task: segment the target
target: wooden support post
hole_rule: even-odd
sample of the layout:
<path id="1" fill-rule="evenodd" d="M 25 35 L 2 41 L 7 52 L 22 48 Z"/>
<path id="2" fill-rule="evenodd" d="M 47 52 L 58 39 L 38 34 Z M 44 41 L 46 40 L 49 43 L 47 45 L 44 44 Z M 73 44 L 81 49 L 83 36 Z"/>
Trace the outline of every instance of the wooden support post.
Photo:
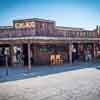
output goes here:
<path id="1" fill-rule="evenodd" d="M 96 59 L 96 44 L 94 42 L 93 47 L 93 60 L 95 63 Z"/>
<path id="2" fill-rule="evenodd" d="M 14 54 L 14 50 L 13 45 L 11 45 L 10 50 L 11 63 L 11 66 L 14 66 L 14 59 L 15 55 Z"/>
<path id="3" fill-rule="evenodd" d="M 6 76 L 8 76 L 8 56 L 6 54 L 5 58 L 6 66 Z"/>
<path id="4" fill-rule="evenodd" d="M 69 61 L 71 65 L 72 63 L 72 43 L 70 43 L 69 46 Z"/>
<path id="5" fill-rule="evenodd" d="M 30 48 L 30 44 L 29 42 L 27 48 L 28 46 L 28 69 L 31 70 L 31 53 Z"/>
<path id="6" fill-rule="evenodd" d="M 8 76 L 8 54 L 9 56 L 8 51 L 9 48 L 7 48 L 6 47 L 5 51 L 4 55 L 5 53 L 5 58 L 6 70 L 6 76 Z"/>

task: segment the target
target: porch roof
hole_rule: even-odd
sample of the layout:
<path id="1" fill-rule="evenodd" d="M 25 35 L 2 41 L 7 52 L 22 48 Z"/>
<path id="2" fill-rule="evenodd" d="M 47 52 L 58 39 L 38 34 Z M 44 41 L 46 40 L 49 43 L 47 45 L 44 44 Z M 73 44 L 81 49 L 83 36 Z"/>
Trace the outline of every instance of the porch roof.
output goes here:
<path id="1" fill-rule="evenodd" d="M 34 37 L 30 36 L 25 36 L 27 37 L 12 37 L 4 38 L 0 38 L 0 40 L 60 40 L 69 41 L 78 40 L 76 41 L 81 40 L 79 41 L 84 40 L 95 40 L 93 41 L 98 40 L 100 40 L 100 38 L 87 38 L 89 37 L 85 38 L 79 38 L 81 37 L 77 38 L 79 37 L 72 38 L 74 37 L 55 37 L 41 36 L 32 36 Z"/>

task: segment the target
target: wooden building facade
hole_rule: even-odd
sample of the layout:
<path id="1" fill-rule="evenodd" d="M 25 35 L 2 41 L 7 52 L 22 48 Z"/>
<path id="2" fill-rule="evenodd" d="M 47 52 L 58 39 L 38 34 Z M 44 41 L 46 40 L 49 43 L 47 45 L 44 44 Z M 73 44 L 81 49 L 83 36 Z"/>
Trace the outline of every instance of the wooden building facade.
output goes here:
<path id="1" fill-rule="evenodd" d="M 56 22 L 55 21 L 33 18 L 34 19 L 29 19 L 17 20 L 13 21 L 13 26 L 8 26 L 0 27 L 0 64 L 3 65 L 5 64 L 5 55 L 7 55 L 10 60 L 8 62 L 10 66 L 16 64 L 21 64 L 29 67 L 30 69 L 31 67 L 31 65 L 42 65 L 57 64 L 72 63 L 76 61 L 84 62 L 85 61 L 97 61 L 95 60 L 99 59 L 100 53 L 100 29 L 97 25 L 96 29 L 89 31 L 91 30 L 85 30 L 81 28 L 77 28 L 67 27 L 56 26 Z"/>

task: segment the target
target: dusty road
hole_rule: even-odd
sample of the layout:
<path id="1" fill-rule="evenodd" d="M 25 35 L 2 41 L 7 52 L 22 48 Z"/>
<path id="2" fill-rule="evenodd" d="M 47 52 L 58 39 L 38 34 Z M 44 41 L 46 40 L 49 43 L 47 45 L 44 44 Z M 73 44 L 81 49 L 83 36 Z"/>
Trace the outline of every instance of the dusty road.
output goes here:
<path id="1" fill-rule="evenodd" d="M 95 68 L 87 68 L 83 69 L 69 71 L 56 73 L 54 73 L 49 75 L 33 77 L 26 79 L 21 80 L 17 80 L 6 82 L 4 82 L 0 83 L 0 100 L 100 100 L 100 70 Z"/>

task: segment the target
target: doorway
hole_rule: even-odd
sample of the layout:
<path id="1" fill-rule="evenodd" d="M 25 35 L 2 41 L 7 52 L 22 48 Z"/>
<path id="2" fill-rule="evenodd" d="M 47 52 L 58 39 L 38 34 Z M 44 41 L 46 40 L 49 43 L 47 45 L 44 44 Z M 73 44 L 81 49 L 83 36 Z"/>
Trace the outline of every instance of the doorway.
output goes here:
<path id="1" fill-rule="evenodd" d="M 51 55 L 50 56 L 50 62 L 52 65 L 56 65 L 63 64 L 63 62 L 62 55 L 60 54 L 53 54 Z"/>

